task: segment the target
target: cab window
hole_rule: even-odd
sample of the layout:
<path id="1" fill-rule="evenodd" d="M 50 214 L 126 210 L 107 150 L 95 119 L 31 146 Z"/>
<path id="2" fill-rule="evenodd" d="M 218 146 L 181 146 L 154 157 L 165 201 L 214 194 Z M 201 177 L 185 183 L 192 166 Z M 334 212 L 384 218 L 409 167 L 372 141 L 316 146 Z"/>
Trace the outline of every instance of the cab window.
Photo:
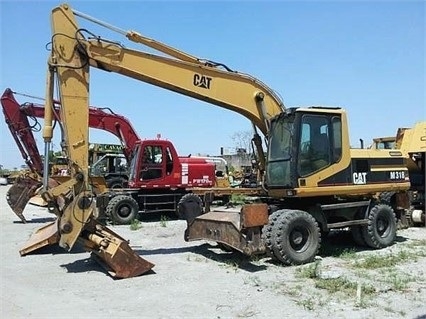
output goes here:
<path id="1" fill-rule="evenodd" d="M 299 151 L 299 161 L 298 166 L 300 175 L 305 176 L 309 175 L 331 164 L 331 160 L 330 155 L 331 153 L 329 136 L 330 132 L 328 117 L 321 115 L 304 115 L 302 118 Z"/>
<path id="2" fill-rule="evenodd" d="M 140 180 L 148 180 L 155 179 L 163 177 L 163 171 L 162 167 L 163 159 L 163 151 L 161 146 L 152 145 L 148 145 L 144 147 L 142 159 L 142 168 L 140 174 Z"/>

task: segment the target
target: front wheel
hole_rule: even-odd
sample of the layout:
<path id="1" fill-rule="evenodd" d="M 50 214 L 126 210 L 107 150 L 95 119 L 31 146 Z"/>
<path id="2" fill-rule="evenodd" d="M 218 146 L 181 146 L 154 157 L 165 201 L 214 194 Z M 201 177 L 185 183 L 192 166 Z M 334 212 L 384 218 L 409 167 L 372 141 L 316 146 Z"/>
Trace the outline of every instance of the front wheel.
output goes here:
<path id="1" fill-rule="evenodd" d="M 275 212 L 278 216 L 278 217 L 272 231 L 275 237 L 272 241 L 272 249 L 275 257 L 284 264 L 291 265 L 297 265 L 312 262 L 318 252 L 320 246 L 321 238 L 320 230 L 317 222 L 310 214 L 304 211 L 296 210 L 283 210 Z M 276 213 L 281 212 L 280 215 Z"/>

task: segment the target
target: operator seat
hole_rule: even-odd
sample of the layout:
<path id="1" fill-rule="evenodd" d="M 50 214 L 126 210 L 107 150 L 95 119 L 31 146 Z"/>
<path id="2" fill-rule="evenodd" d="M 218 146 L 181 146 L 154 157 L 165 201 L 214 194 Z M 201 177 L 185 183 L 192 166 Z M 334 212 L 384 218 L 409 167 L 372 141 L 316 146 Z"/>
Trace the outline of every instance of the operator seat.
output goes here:
<path id="1" fill-rule="evenodd" d="M 312 148 L 313 153 L 312 156 L 312 165 L 315 171 L 316 170 L 320 169 L 326 166 L 330 163 L 330 158 L 329 156 L 330 152 L 329 143 L 329 139 L 326 133 L 320 133 L 322 134 L 315 135 L 313 139 Z"/>

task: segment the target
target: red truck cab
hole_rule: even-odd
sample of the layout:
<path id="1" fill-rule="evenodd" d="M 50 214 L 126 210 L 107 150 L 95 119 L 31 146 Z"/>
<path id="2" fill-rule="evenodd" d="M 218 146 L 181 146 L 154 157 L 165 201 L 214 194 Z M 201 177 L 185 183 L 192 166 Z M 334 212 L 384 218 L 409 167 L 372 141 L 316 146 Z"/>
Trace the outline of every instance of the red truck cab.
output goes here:
<path id="1" fill-rule="evenodd" d="M 201 158 L 182 157 L 178 156 L 176 150 L 170 141 L 162 139 L 153 139 L 151 140 L 141 140 L 136 143 L 132 159 L 130 165 L 130 174 L 128 186 L 131 188 L 175 188 L 198 187 L 213 187 L 215 183 L 215 165 Z"/>

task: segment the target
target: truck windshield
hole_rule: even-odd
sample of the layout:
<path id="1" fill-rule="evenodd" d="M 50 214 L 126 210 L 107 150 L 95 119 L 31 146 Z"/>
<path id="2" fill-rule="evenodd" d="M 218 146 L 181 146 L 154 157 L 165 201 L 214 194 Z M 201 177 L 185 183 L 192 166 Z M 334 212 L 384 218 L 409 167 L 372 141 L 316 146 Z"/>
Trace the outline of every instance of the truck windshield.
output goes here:
<path id="1" fill-rule="evenodd" d="M 137 160 L 139 157 L 140 149 L 141 149 L 139 145 L 135 148 L 130 164 L 129 171 L 129 181 L 135 181 L 138 175 L 137 169 Z"/>
<path id="2" fill-rule="evenodd" d="M 290 170 L 290 160 L 292 157 L 291 151 L 292 147 L 291 146 L 293 138 L 293 123 L 294 117 L 282 116 L 272 121 L 269 137 L 269 145 L 266 172 L 266 179 L 268 187 L 274 188 L 275 187 L 291 187 Z"/>

